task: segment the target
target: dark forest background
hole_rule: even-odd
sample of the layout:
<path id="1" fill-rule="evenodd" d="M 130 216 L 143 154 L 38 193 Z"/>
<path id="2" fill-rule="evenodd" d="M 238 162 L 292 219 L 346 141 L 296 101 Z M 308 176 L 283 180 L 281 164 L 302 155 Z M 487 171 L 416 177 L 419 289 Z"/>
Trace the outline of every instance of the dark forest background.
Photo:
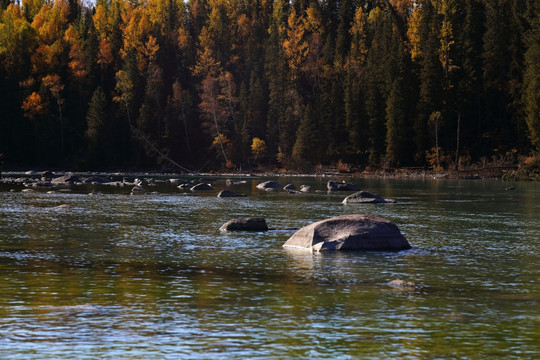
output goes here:
<path id="1" fill-rule="evenodd" d="M 82 3 L 78 0 L 0 0 L 0 150 L 9 166 L 63 167 L 72 169 L 153 168 L 239 169 L 258 165 L 308 170 L 320 165 L 381 169 L 411 166 L 449 168 L 466 167 L 479 162 L 516 161 L 540 151 L 540 0 L 294 0 L 146 0 L 99 0 L 95 3 Z"/>

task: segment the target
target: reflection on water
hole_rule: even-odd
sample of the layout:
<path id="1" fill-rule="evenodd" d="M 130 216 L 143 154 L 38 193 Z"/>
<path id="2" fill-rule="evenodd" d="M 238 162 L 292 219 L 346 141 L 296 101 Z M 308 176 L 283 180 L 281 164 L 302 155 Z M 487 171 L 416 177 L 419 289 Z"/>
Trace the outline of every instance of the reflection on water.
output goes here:
<path id="1" fill-rule="evenodd" d="M 283 183 L 307 184 L 324 192 L 299 195 L 256 190 L 257 179 L 235 187 L 231 190 L 250 195 L 245 198 L 217 199 L 217 191 L 226 187 L 224 178 L 216 182 L 214 192 L 194 193 L 163 184 L 153 188 L 160 194 L 144 196 L 129 196 L 129 189 L 100 189 L 101 195 L 87 196 L 94 187 L 74 187 L 71 192 L 31 193 L 0 191 L 0 359 L 89 359 L 102 358 L 127 359 L 308 358 L 474 358 L 491 356 L 502 358 L 540 358 L 540 260 L 539 184 L 519 183 L 513 192 L 504 191 L 506 184 L 495 181 L 393 181 L 348 179 L 363 189 L 397 200 L 398 204 L 344 206 L 341 202 L 346 194 L 325 192 L 326 179 L 289 178 L 276 180 Z M 280 248 L 293 230 L 246 233 L 223 233 L 217 229 L 231 217 L 264 216 L 272 229 L 297 228 L 322 219 L 349 213 L 370 213 L 396 222 L 414 249 L 397 253 L 310 253 Z M 396 288 L 386 284 L 395 278 L 415 282 L 415 288 Z"/>

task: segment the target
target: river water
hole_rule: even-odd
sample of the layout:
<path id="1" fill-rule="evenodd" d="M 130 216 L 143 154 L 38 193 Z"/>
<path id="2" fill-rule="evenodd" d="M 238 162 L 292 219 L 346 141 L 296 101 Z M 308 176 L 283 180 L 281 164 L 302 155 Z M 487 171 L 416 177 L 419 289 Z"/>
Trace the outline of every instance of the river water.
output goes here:
<path id="1" fill-rule="evenodd" d="M 540 359 L 540 184 L 477 180 L 385 180 L 345 179 L 361 188 L 398 201 L 394 204 L 345 206 L 340 202 L 348 193 L 326 193 L 326 178 L 252 178 L 229 189 L 249 196 L 242 198 L 217 199 L 216 192 L 227 187 L 224 178 L 218 178 L 212 191 L 192 193 L 164 183 L 148 189 L 157 194 L 130 196 L 130 188 L 96 187 L 102 194 L 88 196 L 96 186 L 75 186 L 64 191 L 23 193 L 21 187 L 2 185 L 0 193 L 0 359 L 385 359 L 479 358 Z M 263 216 L 271 228 L 284 229 L 297 228 L 325 218 L 352 213 L 368 213 L 386 218 L 396 223 L 414 249 L 395 253 L 311 253 L 286 250 L 281 247 L 294 230 L 247 233 L 222 233 L 218 228 L 232 217 Z M 265 180 L 312 186 L 312 193 L 299 195 L 258 190 L 255 186 Z M 416 283 L 417 288 L 396 288 L 386 284 L 395 278 Z M 504 191 L 510 185 L 516 186 L 514 191 Z"/>

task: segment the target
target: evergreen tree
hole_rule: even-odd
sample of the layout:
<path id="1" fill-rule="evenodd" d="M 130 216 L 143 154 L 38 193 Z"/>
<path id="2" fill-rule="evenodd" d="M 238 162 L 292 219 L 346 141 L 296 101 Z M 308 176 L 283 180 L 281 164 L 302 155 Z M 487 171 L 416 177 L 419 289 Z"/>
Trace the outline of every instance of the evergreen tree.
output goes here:
<path id="1" fill-rule="evenodd" d="M 106 161 L 107 147 L 107 112 L 106 114 L 107 102 L 106 97 L 101 87 L 98 87 L 94 92 L 90 101 L 88 111 L 86 116 L 87 128 L 85 135 L 87 140 L 89 157 L 88 161 L 91 166 L 102 166 Z"/>
<path id="2" fill-rule="evenodd" d="M 317 124 L 317 117 L 312 110 L 312 108 L 308 105 L 305 110 L 302 120 L 299 125 L 293 150 L 293 157 L 296 163 L 302 167 L 307 169 L 307 165 L 313 164 L 317 160 L 317 151 L 319 147 Z"/>
<path id="3" fill-rule="evenodd" d="M 523 89 L 523 101 L 527 124 L 529 132 L 529 137 L 537 152 L 540 152 L 540 6 L 537 2 L 537 7 L 535 13 L 536 14 L 531 23 L 531 28 L 527 34 L 526 39 L 527 49 L 525 55 L 525 64 L 526 68 L 524 78 Z"/>

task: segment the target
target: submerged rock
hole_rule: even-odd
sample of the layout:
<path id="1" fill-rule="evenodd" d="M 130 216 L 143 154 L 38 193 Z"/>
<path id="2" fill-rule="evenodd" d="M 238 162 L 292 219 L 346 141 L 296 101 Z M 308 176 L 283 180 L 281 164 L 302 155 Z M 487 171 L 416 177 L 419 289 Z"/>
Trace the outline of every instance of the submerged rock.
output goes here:
<path id="1" fill-rule="evenodd" d="M 385 199 L 379 196 L 369 192 L 365 191 L 360 191 L 346 197 L 342 202 L 344 204 L 349 204 L 372 203 L 394 203 L 397 201 L 390 199 Z"/>
<path id="2" fill-rule="evenodd" d="M 359 250 L 382 251 L 397 251 L 410 249 L 411 247 L 396 225 L 386 219 L 370 215 L 353 214 L 340 216 L 320 221 L 304 227 L 299 230 L 294 234 L 284 243 L 284 247 L 302 248 L 310 250 L 320 251 L 325 250 Z"/>
<path id="3" fill-rule="evenodd" d="M 267 231 L 268 227 L 264 218 L 260 217 L 249 217 L 247 218 L 242 218 L 232 219 L 228 221 L 220 227 L 220 230 L 225 231 Z"/>
<path id="4" fill-rule="evenodd" d="M 418 288 L 417 284 L 413 282 L 400 279 L 394 279 L 386 284 L 386 285 L 398 288 L 405 289 L 414 289 Z"/>
<path id="5" fill-rule="evenodd" d="M 246 195 L 244 194 L 238 194 L 234 192 L 227 190 L 223 190 L 216 196 L 221 198 L 230 197 L 246 197 Z"/>

